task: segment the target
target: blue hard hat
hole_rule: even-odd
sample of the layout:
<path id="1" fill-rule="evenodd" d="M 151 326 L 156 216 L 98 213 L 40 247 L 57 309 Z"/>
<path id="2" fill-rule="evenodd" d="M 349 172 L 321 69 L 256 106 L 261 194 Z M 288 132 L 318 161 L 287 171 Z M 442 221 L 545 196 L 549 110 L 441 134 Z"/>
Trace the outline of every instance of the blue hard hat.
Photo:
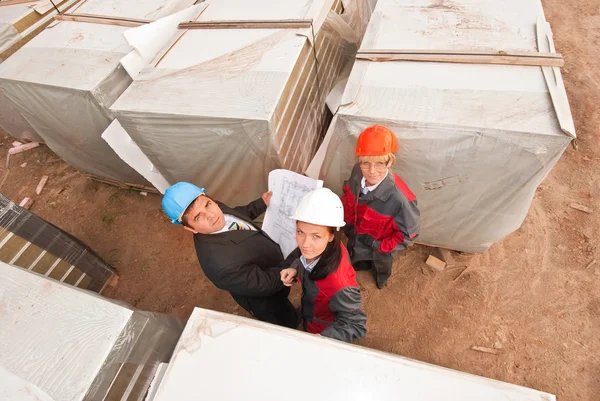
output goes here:
<path id="1" fill-rule="evenodd" d="M 196 186 L 196 185 L 186 182 L 179 182 L 167 188 L 162 200 L 162 207 L 164 211 L 171 220 L 172 224 L 180 224 L 180 220 L 183 214 L 190 204 L 199 196 L 205 193 L 205 189 Z"/>

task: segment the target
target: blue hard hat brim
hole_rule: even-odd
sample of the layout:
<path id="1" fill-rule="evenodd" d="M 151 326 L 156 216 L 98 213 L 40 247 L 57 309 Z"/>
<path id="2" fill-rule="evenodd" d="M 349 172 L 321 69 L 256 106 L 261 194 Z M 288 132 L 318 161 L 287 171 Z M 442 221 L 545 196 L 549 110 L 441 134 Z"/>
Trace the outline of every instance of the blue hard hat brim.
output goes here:
<path id="1" fill-rule="evenodd" d="M 176 220 L 172 220 L 170 221 L 174 224 L 181 224 L 181 219 L 187 210 L 188 207 L 199 197 L 204 195 L 205 197 L 205 192 L 203 191 L 195 197 L 184 207 L 182 212 L 178 217 Z"/>

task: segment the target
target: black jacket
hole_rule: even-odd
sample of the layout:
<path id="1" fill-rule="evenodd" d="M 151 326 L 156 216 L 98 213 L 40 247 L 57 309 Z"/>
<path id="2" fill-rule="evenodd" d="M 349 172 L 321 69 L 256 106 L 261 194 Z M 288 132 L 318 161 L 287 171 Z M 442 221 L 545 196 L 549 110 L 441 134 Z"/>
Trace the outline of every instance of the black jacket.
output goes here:
<path id="1" fill-rule="evenodd" d="M 293 328 L 298 325 L 299 315 L 288 299 L 289 289 L 282 284 L 280 274 L 284 260 L 279 246 L 260 229 L 256 231 L 246 230 L 231 231 L 215 234 L 194 234 L 195 248 L 200 265 L 208 279 L 219 288 L 230 292 L 233 298 L 244 308 L 261 320 Z M 217 202 L 223 213 L 235 216 L 250 223 L 267 210 L 263 199 L 259 199 L 245 206 L 230 208 L 221 203 Z"/>
<path id="2" fill-rule="evenodd" d="M 255 231 L 243 230 L 241 231 L 228 231 L 217 234 L 195 234 L 194 239 L 196 251 L 201 267 L 208 278 L 219 288 L 240 296 L 251 297 L 262 297 L 272 295 L 284 287 L 280 278 L 280 265 L 283 259 L 279 245 L 272 240 L 261 230 Z M 261 198 L 245 206 L 236 207 L 232 209 L 221 203 L 217 202 L 224 214 L 229 214 L 252 223 L 254 219 L 266 211 L 266 205 Z"/>

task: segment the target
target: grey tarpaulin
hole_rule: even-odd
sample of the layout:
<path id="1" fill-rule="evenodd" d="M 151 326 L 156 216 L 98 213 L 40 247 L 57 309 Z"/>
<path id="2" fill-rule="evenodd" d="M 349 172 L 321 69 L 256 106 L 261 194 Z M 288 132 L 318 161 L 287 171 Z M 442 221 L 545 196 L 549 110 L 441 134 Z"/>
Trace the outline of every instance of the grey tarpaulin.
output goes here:
<path id="1" fill-rule="evenodd" d="M 102 133 L 114 118 L 108 108 L 132 81 L 119 63 L 120 58 L 132 50 L 122 34 L 128 27 L 67 21 L 53 24 L 37 36 L 0 65 L 0 90 L 13 105 L 10 109 L 0 109 L 0 124 L 15 137 L 32 127 L 48 146 L 62 158 L 80 170 L 102 177 L 139 184 L 148 184 L 143 178 L 119 158 L 101 138 Z M 147 19 L 156 19 L 180 10 L 192 4 L 195 0 L 132 0 L 128 1 L 108 0 L 86 0 L 70 10 L 77 13 Z M 9 121 L 15 107 L 27 123 L 23 126 L 13 123 L 5 127 L 1 121 Z"/>
<path id="2" fill-rule="evenodd" d="M 330 116 L 324 101 L 346 64 L 353 61 L 360 37 L 370 13 L 369 2 L 361 0 L 342 2 L 338 0 L 264 0 L 249 2 L 242 0 L 208 0 L 198 21 L 312 18 L 315 38 L 311 29 L 220 29 L 180 31 L 165 40 L 165 45 L 152 57 L 146 56 L 146 66 L 133 75 L 134 81 L 111 108 L 121 126 L 169 183 L 188 181 L 206 187 L 210 194 L 225 202 L 235 204 L 255 198 L 266 190 L 268 171 L 282 167 L 302 172 L 310 161 L 328 125 Z M 143 56 L 142 45 L 136 49 Z"/>
<path id="3" fill-rule="evenodd" d="M 420 241 L 457 250 L 482 253 L 492 244 L 519 228 L 527 213 L 537 187 L 561 156 L 572 139 L 561 131 L 541 68 L 528 66 L 481 65 L 403 61 L 376 62 L 356 60 L 338 110 L 323 144 L 309 168 L 312 175 L 319 175 L 326 185 L 339 193 L 355 162 L 354 149 L 357 137 L 364 128 L 375 123 L 386 125 L 396 133 L 400 148 L 395 170 L 416 194 L 422 214 Z M 536 51 L 536 19 L 544 17 L 540 0 L 498 2 L 459 0 L 442 7 L 438 1 L 403 1 L 379 0 L 370 22 L 360 49 L 391 49 Z"/>

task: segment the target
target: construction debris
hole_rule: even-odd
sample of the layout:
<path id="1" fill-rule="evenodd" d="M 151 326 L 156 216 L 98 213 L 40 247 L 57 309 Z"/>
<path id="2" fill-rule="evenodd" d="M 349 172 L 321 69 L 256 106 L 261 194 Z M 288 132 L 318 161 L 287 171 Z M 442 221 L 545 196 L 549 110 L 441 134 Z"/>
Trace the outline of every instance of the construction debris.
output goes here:
<path id="1" fill-rule="evenodd" d="M 141 190 L 140 195 L 144 196 L 147 196 L 148 193 L 144 191 L 142 191 Z"/>
<path id="2" fill-rule="evenodd" d="M 435 270 L 442 272 L 446 266 L 446 263 L 432 255 L 429 255 L 429 256 L 426 262 L 427 265 Z"/>
<path id="3" fill-rule="evenodd" d="M 593 212 L 592 209 L 582 205 L 574 203 L 573 203 L 568 206 L 570 207 L 577 210 L 590 214 Z"/>
<path id="4" fill-rule="evenodd" d="M 455 281 L 459 279 L 467 270 L 469 267 L 470 266 L 466 266 L 461 272 L 453 281 Z"/>
<path id="5" fill-rule="evenodd" d="M 498 355 L 502 353 L 502 351 L 495 349 L 485 347 L 477 346 L 471 346 L 471 349 L 477 351 L 490 354 Z"/>
<path id="6" fill-rule="evenodd" d="M 596 259 L 593 259 L 584 269 L 584 271 L 587 270 L 596 263 Z"/>
<path id="7" fill-rule="evenodd" d="M 442 260 L 446 263 L 446 267 L 454 267 L 455 265 L 455 261 L 452 255 L 452 251 L 448 249 L 444 248 L 438 247 L 438 252 L 440 255 Z"/>
<path id="8" fill-rule="evenodd" d="M 40 195 L 49 178 L 49 176 L 43 176 L 40 181 L 36 189 L 36 194 L 39 195 Z"/>
<path id="9" fill-rule="evenodd" d="M 39 146 L 39 142 L 31 142 L 29 143 L 28 143 L 13 147 L 14 148 L 9 149 L 8 153 L 11 155 L 17 154 L 37 147 Z"/>
<path id="10" fill-rule="evenodd" d="M 15 141 L 12 143 L 13 147 L 17 147 L 21 145 L 23 145 L 23 143 L 18 141 Z"/>
<path id="11" fill-rule="evenodd" d="M 27 166 L 27 162 L 25 162 L 21 164 L 21 165 L 19 166 L 23 168 Z"/>
<path id="12" fill-rule="evenodd" d="M 26 197 L 20 202 L 19 206 L 26 209 L 30 209 L 34 202 L 31 198 L 27 197 Z"/>

